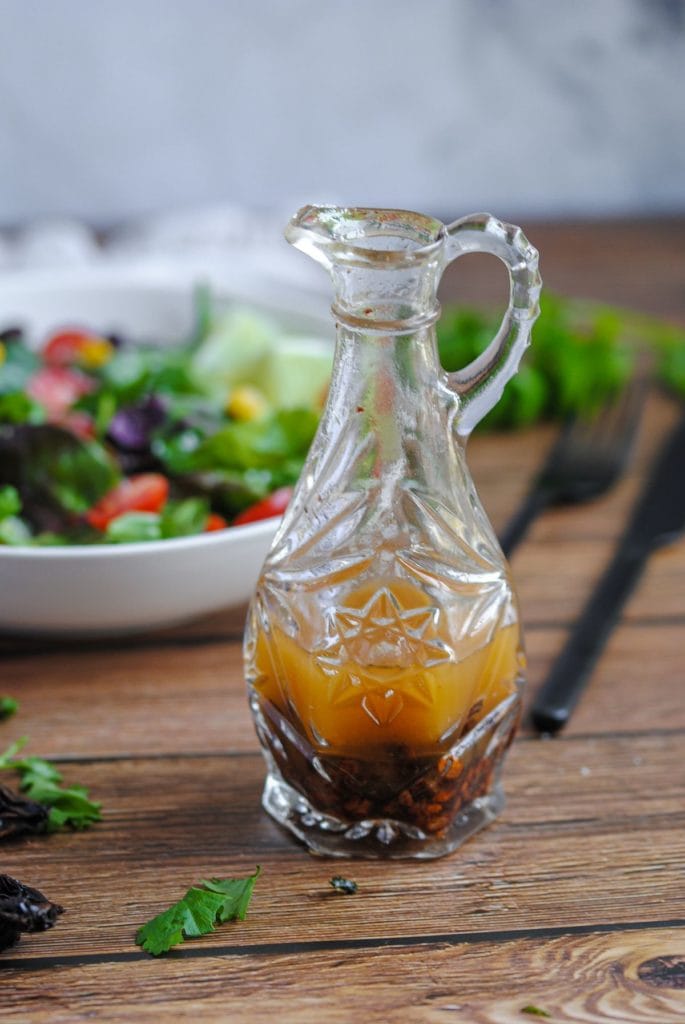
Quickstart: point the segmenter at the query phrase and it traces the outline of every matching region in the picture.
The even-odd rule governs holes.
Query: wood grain
[[[685,217],[669,216],[641,221],[628,221],[547,223],[529,222],[523,224],[526,235],[540,252],[540,269],[546,289],[562,295],[616,304],[680,322],[685,322],[685,301],[683,297],[683,267],[685,263]],[[493,257],[474,254],[455,261],[444,273],[439,294],[443,300],[503,307],[507,296],[506,273]]]
[[[46,757],[78,757],[192,753],[252,752],[258,748],[247,706],[239,643],[212,642],[195,645],[66,650],[47,655],[6,660],[1,688],[21,701],[21,714],[0,727],[0,746],[24,734],[31,738],[30,752]],[[675,624],[659,620],[624,622],[614,633],[571,722],[568,733],[609,734],[685,727],[682,661],[683,629],[679,619]],[[535,628],[526,631],[529,683],[526,698],[528,704],[566,636],[564,628]]]
[[[358,1019],[373,1024],[440,1024],[457,1021],[467,1024],[514,1024],[539,1019],[520,1012],[532,1004],[548,1012],[553,1023],[596,1024],[680,1024],[685,1014],[685,991],[652,985],[639,978],[640,965],[658,956],[682,956],[682,933],[677,929],[659,928],[638,932],[610,932],[499,940],[496,954],[490,941],[414,944],[366,949],[194,957],[187,949],[158,962],[97,963],[53,968],[47,988],[40,987],[33,971],[7,970],[2,974],[3,1022],[31,1020],[32,1024],[62,1024],[93,1019],[113,1024],[165,1020],[269,1024],[274,1019],[287,1024],[345,1024]]]
[[[246,714],[239,643],[244,611],[219,614],[177,630],[119,640],[56,644],[19,639],[5,641],[1,688],[22,700],[21,730],[31,735],[36,748],[43,756],[193,751],[254,750],[254,734]],[[633,474],[605,498],[584,507],[549,511],[514,558],[513,567],[520,598],[530,664],[530,694],[538,685],[564,641],[566,632],[611,554],[612,546],[644,477],[646,464],[675,417],[676,408],[656,395],[650,401]],[[571,724],[575,731],[607,732],[644,729],[647,701],[650,722],[656,729],[683,724],[681,649],[685,620],[685,540],[654,554],[643,578],[625,610],[623,624],[615,633]],[[474,439],[470,455],[486,487],[492,487],[492,505],[496,511],[507,506],[496,467],[517,467],[518,453],[523,464],[523,487],[550,440],[549,432]],[[98,688],[94,699],[82,700],[92,687]],[[620,701],[613,694],[618,683],[623,687]],[[645,663],[649,661],[649,686],[645,680]]]
[[[685,839],[682,782],[671,770],[682,749],[684,733],[656,737],[590,738],[564,742],[518,741],[506,768],[507,810],[500,820],[452,857],[429,863],[333,862],[311,858],[261,811],[259,801],[264,772],[261,756],[149,759],[78,763],[65,768],[68,781],[87,781],[105,809],[104,821],[84,834],[63,834],[4,846],[3,869],[42,890],[69,910],[52,932],[24,939],[11,959],[124,951],[138,955],[133,944],[134,928],[173,902],[199,877],[247,874],[259,862],[263,867],[248,922],[202,939],[202,946],[290,944],[406,938],[501,931],[521,933],[534,928],[685,920]],[[336,896],[327,881],[340,868],[359,882],[360,892],[355,899]],[[632,886],[640,901],[625,901],[621,895]],[[83,900],[83,865],[87,865],[88,900]]]

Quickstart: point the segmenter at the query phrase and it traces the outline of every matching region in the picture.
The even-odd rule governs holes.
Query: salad
[[[317,427],[331,371],[332,347],[308,339],[288,337],[266,316],[237,306],[218,313],[205,289],[197,289],[193,336],[178,346],[143,344],[81,327],[57,330],[36,351],[20,328],[0,330],[0,545],[50,545],[120,543],[164,539],[229,528],[283,513]],[[685,333],[681,327],[620,309],[544,293],[531,347],[499,402],[477,429],[517,429],[544,420],[593,415],[631,377],[639,353],[648,354],[655,377],[674,395],[685,397]],[[481,352],[497,330],[496,318],[473,309],[446,305],[437,329],[439,356],[446,371],[465,366]]]
[[[36,350],[20,327],[9,327],[0,333],[0,544],[35,546],[135,542],[172,538],[229,528],[283,513],[318,424],[332,364],[332,349],[309,339],[287,337],[268,317],[237,305],[219,314],[212,308],[207,291],[197,290],[194,334],[181,345],[135,344],[125,337],[102,334],[89,326],[56,330]]]

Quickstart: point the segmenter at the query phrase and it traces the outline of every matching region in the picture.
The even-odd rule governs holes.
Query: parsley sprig
[[[136,935],[136,943],[154,956],[158,956],[188,938],[197,937],[214,932],[216,923],[224,923],[235,919],[244,920],[246,915],[255,882],[262,870],[258,866],[255,873],[244,879],[218,879],[204,880],[189,889],[183,898],[140,928]]]
[[[50,833],[67,826],[78,830],[87,828],[94,822],[101,820],[100,803],[91,800],[85,787],[78,785],[67,787],[62,786],[62,776],[53,763],[38,757],[32,756],[22,758],[16,756],[27,742],[27,737],[22,737],[8,747],[6,751],[0,755],[0,770],[13,770],[19,773],[21,779],[20,788],[30,799],[47,807],[49,811],[46,829]]]
[[[627,382],[643,355],[647,355],[655,379],[673,394],[685,399],[685,328],[651,316],[609,305],[561,297],[545,290],[541,296],[540,315],[533,328],[532,343],[517,373],[507,385],[501,399],[481,424],[484,429],[519,428],[544,420],[560,420],[572,415],[591,416],[616,395]],[[459,369],[477,357],[492,339],[497,328],[496,318],[475,308],[446,305],[437,326],[438,346],[442,364],[447,371]]]

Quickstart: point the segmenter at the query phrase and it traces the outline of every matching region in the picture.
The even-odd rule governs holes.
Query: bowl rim
[[[236,526],[229,526],[224,529],[174,538],[119,543],[84,545],[25,546],[0,545],[0,561],[23,560],[61,561],[67,558],[90,561],[103,560],[110,556],[139,556],[144,553],[157,554],[164,551],[181,553],[200,547],[204,548],[218,546],[232,538],[236,543],[241,539],[247,541],[258,540],[276,529],[281,520],[280,516]]]

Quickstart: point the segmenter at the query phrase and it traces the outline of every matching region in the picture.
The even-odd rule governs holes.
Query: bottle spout
[[[435,293],[444,264],[445,228],[441,222],[428,216],[400,210],[309,205],[302,208],[290,221],[285,231],[286,240],[326,268],[331,275],[335,291],[334,314],[352,326],[368,325],[380,330],[382,324],[393,326],[401,322],[419,325],[435,321],[438,309]]]
[[[412,266],[426,261],[440,252],[444,244],[445,232],[443,223],[428,216],[400,210],[307,205],[299,210],[286,227],[285,236],[288,242],[329,269],[336,262],[370,268],[384,265],[397,268]]]

